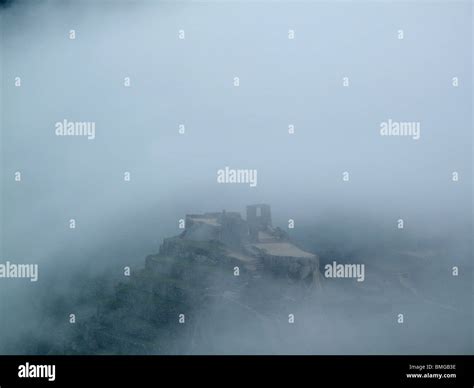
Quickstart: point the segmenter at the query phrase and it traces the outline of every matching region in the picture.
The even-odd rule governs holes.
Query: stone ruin
[[[281,275],[315,284],[320,284],[319,259],[317,255],[304,251],[291,242],[286,232],[281,229],[272,227],[271,208],[266,204],[247,205],[245,221],[238,212],[217,212],[186,215],[185,224],[185,229],[179,238],[188,240],[201,241],[219,241],[225,246],[227,255],[241,262],[244,267],[253,271],[260,269],[268,270],[275,274]]]

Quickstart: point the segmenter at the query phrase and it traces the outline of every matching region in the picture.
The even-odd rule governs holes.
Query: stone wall
[[[268,271],[278,276],[286,276],[293,280],[304,281],[310,284],[320,286],[319,257],[315,255],[311,257],[274,256],[267,253],[263,250],[253,248],[254,254],[256,254],[260,261],[264,271]]]

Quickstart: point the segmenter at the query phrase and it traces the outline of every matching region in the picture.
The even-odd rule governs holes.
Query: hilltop
[[[145,261],[145,268],[134,274],[128,280],[117,285],[114,294],[98,302],[97,313],[86,322],[79,322],[74,330],[73,339],[54,349],[53,353],[82,354],[179,354],[230,352],[237,353],[254,353],[262,350],[262,340],[268,339],[265,349],[270,349],[280,326],[287,326],[289,317],[288,306],[318,292],[320,283],[319,258],[315,255],[299,248],[291,242],[284,231],[272,226],[269,205],[254,205],[247,207],[247,220],[242,219],[240,213],[230,212],[210,213],[186,216],[186,226],[181,234],[164,240],[157,254],[149,255]]]
[[[304,251],[291,242],[287,234],[281,229],[272,227],[270,206],[264,204],[247,206],[247,217],[245,221],[238,212],[227,212],[186,215],[185,230],[178,236],[164,240],[158,255],[149,257],[147,261],[147,267],[150,268],[164,257],[182,258],[191,255],[199,255],[199,242],[214,242],[215,253],[209,253],[213,256],[218,255],[216,260],[237,266],[238,272],[242,269],[250,272],[256,277],[261,276],[263,271],[277,275],[281,275],[316,286],[320,284],[319,261],[317,255]]]

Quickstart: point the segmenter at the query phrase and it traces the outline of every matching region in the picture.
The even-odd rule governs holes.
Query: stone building
[[[272,229],[272,225],[271,214],[270,206],[266,204],[259,204],[255,205],[251,205],[247,206],[246,210],[247,216],[247,222],[249,230],[249,238],[251,242],[257,242],[259,239],[259,232],[266,231]]]
[[[281,229],[272,227],[271,209],[269,205],[264,204],[248,205],[246,209],[247,219],[243,220],[239,212],[221,212],[186,215],[185,229],[180,238],[197,241],[206,241],[215,240],[223,243],[229,256],[241,261],[247,268],[263,268],[268,271],[295,279],[304,280],[310,283],[319,284],[320,280],[319,267],[319,259],[317,255],[303,250],[291,243],[286,232]]]

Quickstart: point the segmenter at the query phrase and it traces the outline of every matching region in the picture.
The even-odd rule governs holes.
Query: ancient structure
[[[271,229],[272,225],[271,218],[271,213],[270,206],[265,204],[258,205],[251,205],[247,206],[247,224],[248,224],[250,240],[254,242],[258,242],[259,232],[263,232]]]
[[[313,284],[319,284],[319,259],[317,255],[304,251],[289,241],[288,234],[281,229],[272,227],[271,211],[270,206],[265,204],[249,205],[246,210],[247,217],[245,221],[238,212],[222,212],[187,215],[185,221],[185,231],[177,238],[193,241],[217,241],[223,244],[226,251],[226,256],[233,258],[241,262],[244,267],[250,270],[264,269],[276,274],[300,280],[304,280]],[[165,245],[169,247],[170,241],[165,241]]]

